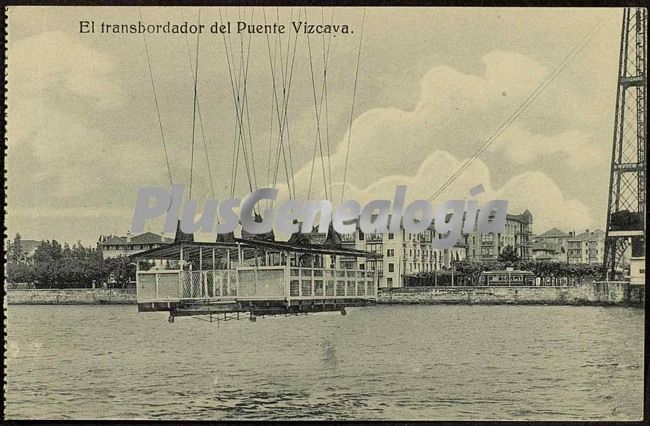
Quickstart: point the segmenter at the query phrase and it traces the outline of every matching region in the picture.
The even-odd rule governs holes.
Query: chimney
[[[126,242],[129,243],[131,242],[131,239],[132,235],[129,229],[126,234]]]

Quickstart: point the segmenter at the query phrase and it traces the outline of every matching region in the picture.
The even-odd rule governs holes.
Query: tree
[[[102,250],[83,246],[79,241],[71,247],[67,242],[62,245],[55,241],[42,241],[31,257],[27,258],[23,252],[20,236],[18,233],[15,239],[7,242],[7,281],[11,283],[36,282],[40,288],[67,287],[90,287],[93,282],[100,283],[112,278],[122,287],[135,279],[135,267],[127,256],[114,259],[103,259]]]
[[[20,234],[17,233],[13,241],[8,241],[7,248],[7,255],[6,272],[7,282],[12,283],[32,283],[35,279],[35,274],[33,266],[28,260],[24,252]]]
[[[509,245],[506,245],[501,252],[498,257],[498,260],[502,262],[516,262],[520,259],[513,247]]]
[[[19,262],[24,260],[24,254],[22,245],[22,241],[21,237],[19,233],[17,233],[14,238],[13,242],[10,241],[8,245],[7,258],[9,262]]]
[[[116,258],[106,259],[106,266],[107,276],[110,276],[123,288],[130,282],[135,280],[136,276],[135,266],[128,257],[118,257]]]
[[[33,255],[35,274],[36,278],[41,286],[45,286],[49,288],[53,287],[56,283],[60,281],[61,275],[61,268],[60,262],[62,258],[62,250],[61,246],[57,241],[43,241],[38,247]]]
[[[6,267],[7,281],[11,283],[30,283],[35,280],[35,276],[34,269],[32,265],[26,262],[12,262],[7,263]]]

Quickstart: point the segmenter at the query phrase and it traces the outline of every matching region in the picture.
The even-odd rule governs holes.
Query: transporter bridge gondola
[[[171,322],[175,316],[206,315],[220,315],[226,320],[228,314],[248,313],[253,320],[256,316],[332,311],[345,312],[346,307],[371,305],[376,302],[378,281],[376,271],[366,269],[367,262],[377,259],[380,255],[359,250],[325,245],[234,238],[229,242],[198,242],[178,240],[172,244],[142,252],[132,256],[136,264],[137,300],[139,312],[169,311]]]
[[[345,311],[345,307],[370,305],[376,302],[378,282],[376,268],[366,267],[382,256],[346,247],[331,226],[324,243],[315,245],[311,238],[313,233],[295,234],[287,241],[276,241],[273,233],[249,234],[242,227],[241,238],[236,238],[232,232],[218,235],[215,242],[196,242],[191,234],[182,233],[179,223],[174,243],[133,255],[136,266],[137,300],[139,312],[168,311],[171,322],[175,316],[216,315],[224,319],[247,312],[252,320],[257,315],[291,314],[328,311]],[[249,113],[249,76],[240,72],[248,69],[249,59],[261,60],[256,53],[251,55],[251,39],[245,42],[244,35],[240,34],[241,45],[247,44],[246,52],[242,47],[238,55],[232,50],[230,37],[223,33],[224,51],[229,76],[236,122],[232,151],[232,170],[229,187],[230,197],[234,198],[238,188],[238,172],[246,171],[247,185],[251,192],[258,188],[259,165],[266,163],[267,187],[276,189],[281,184],[285,185],[290,200],[297,197],[292,150],[289,135],[289,97],[299,34],[287,34],[276,41],[277,46],[286,43],[286,61],[272,52],[269,43],[262,43],[262,52],[268,52],[270,69],[271,120],[268,161],[256,164],[255,158],[260,148],[250,122],[256,117]],[[330,39],[327,44],[322,44],[324,61],[322,77],[310,67],[316,120],[313,140],[312,165],[316,158],[317,146],[321,157],[322,189],[326,200],[333,200],[334,189],[330,158],[326,80]],[[192,134],[189,141],[190,163],[188,200],[208,187],[196,188],[195,169],[195,147],[200,134],[203,141],[208,179],[213,199],[217,199],[198,94],[199,38],[197,33],[195,57],[193,62],[189,44],[185,42],[193,86]],[[165,136],[147,38],[143,37],[144,46],[163,153],[170,187],[181,181],[173,176]],[[349,152],[365,19],[364,10],[358,41],[347,145]],[[308,188],[301,188],[307,200],[311,198],[317,186],[312,166]],[[347,156],[342,174],[340,200],[344,201],[348,164]],[[307,20],[308,10],[304,8],[298,12],[298,18]],[[227,158],[220,145],[217,158]],[[308,144],[299,143],[299,150],[308,150]],[[219,10],[219,19],[228,21],[228,11],[223,18]],[[282,182],[282,164],[286,181]],[[262,220],[255,210],[255,220]],[[310,65],[313,51],[309,47]],[[196,18],[200,22],[200,8]],[[319,95],[316,87],[323,87]],[[141,13],[140,20],[146,22]]]

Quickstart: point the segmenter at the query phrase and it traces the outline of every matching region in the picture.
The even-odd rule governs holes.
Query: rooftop
[[[569,237],[569,241],[593,241],[603,239],[605,238],[605,232],[599,229],[592,231],[586,230],[586,231],[573,237]]]
[[[295,252],[299,253],[336,255],[348,257],[381,258],[381,254],[373,253],[354,249],[329,247],[321,245],[311,244],[294,244],[289,242],[269,241],[257,241],[235,238],[235,242],[229,243],[217,242],[213,243],[207,242],[178,242],[145,251],[131,256],[134,259],[179,259],[182,248],[185,257],[196,257],[201,255],[206,256],[211,255],[211,249],[216,249],[216,255],[220,258],[224,256],[237,256],[237,248],[240,247],[244,250],[244,257],[259,255],[258,249],[267,249],[273,251]],[[229,252],[225,249],[233,249]]]
[[[538,236],[538,238],[555,238],[562,237],[564,238],[569,237],[569,234],[556,228],[552,228]]]
[[[99,244],[105,246],[110,246],[132,244],[147,244],[170,243],[174,240],[151,232],[146,232],[137,236],[133,236],[129,242],[127,242],[127,237],[117,236],[113,235],[105,236],[101,236],[100,239]]]

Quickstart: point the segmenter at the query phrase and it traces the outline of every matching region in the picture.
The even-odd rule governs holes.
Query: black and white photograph
[[[415,421],[644,421],[645,332],[647,8],[634,6],[574,7],[245,6],[215,5],[14,5],[5,7],[4,280],[4,420]]]

